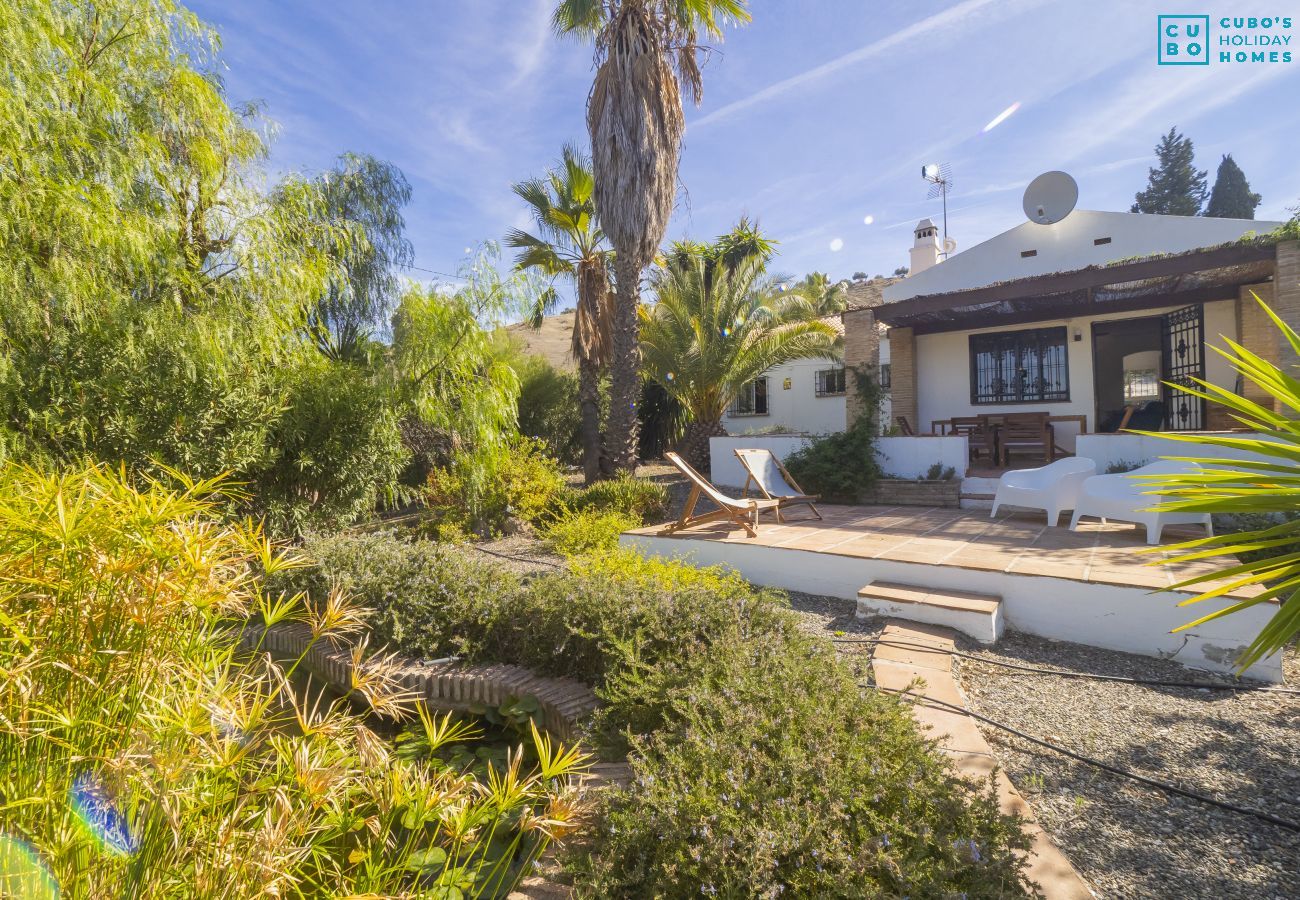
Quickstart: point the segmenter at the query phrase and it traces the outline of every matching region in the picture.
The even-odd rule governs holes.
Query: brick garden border
[[[454,659],[438,660],[416,660],[399,656],[391,662],[398,670],[397,681],[432,709],[469,711],[473,705],[498,706],[511,698],[535,697],[539,704],[545,731],[567,741],[576,737],[580,723],[601,704],[589,686],[573,679],[538,676],[526,668],[505,664],[466,664]],[[302,665],[314,676],[344,694],[351,690],[353,662],[350,646],[322,638],[313,643],[310,628],[302,623],[279,623],[268,628],[255,624],[245,626],[239,643],[242,650],[268,652],[277,660],[295,660],[303,656]]]

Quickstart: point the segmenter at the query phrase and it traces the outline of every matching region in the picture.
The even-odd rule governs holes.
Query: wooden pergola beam
[[[906,319],[923,314],[955,310],[984,304],[1031,298],[1046,300],[1055,294],[1067,294],[1079,291],[1092,292],[1097,288],[1159,278],[1164,278],[1274,259],[1276,244],[1252,242],[1181,254],[1017,279],[979,288],[918,296],[873,308],[875,318],[888,324],[907,324]]]

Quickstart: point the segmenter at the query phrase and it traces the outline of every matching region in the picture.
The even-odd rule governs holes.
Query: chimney
[[[914,230],[914,244],[910,251],[910,260],[909,275],[914,275],[939,263],[942,250],[937,228],[931,219],[925,218],[918,223]]]

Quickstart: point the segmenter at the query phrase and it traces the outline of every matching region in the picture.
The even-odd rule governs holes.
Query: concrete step
[[[1000,596],[879,581],[869,583],[858,591],[857,617],[882,616],[942,626],[958,630],[983,643],[994,643],[1001,635],[1004,627]]]

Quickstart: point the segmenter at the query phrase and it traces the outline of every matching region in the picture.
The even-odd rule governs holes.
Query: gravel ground
[[[955,669],[971,709],[1025,732],[1132,771],[1240,805],[1262,809],[1282,818],[1300,822],[1300,696],[1158,687],[1017,674],[976,661],[959,659]],[[1300,834],[1191,800],[1174,797],[1071,760],[989,726],[980,725],[1007,772],[1056,843],[1102,896],[1160,898],[1294,898],[1300,895]],[[993,649],[967,642],[962,649],[982,658],[1092,673],[1176,680],[1207,680],[1207,676],[1168,662],[1008,632]],[[1297,686],[1295,651],[1289,658],[1290,686]]]
[[[520,574],[538,574],[556,570],[564,567],[565,563],[563,558],[548,551],[542,543],[533,536],[520,534],[501,538],[493,541],[479,542],[467,545],[487,559],[497,564],[501,567]]]

